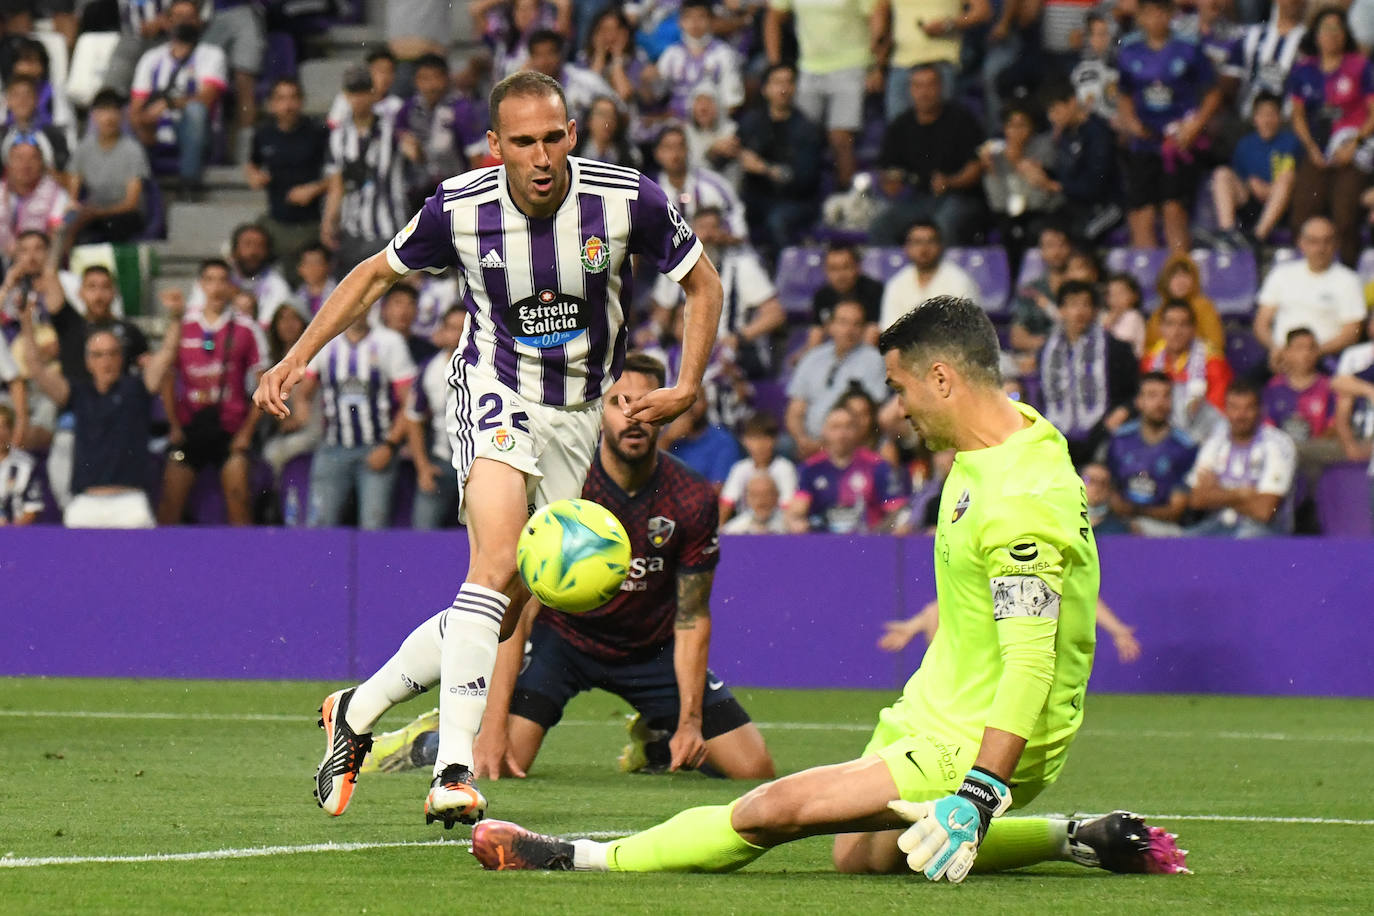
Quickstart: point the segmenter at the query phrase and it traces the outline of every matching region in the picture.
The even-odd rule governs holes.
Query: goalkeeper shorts
[[[955,793],[977,757],[979,746],[964,739],[944,737],[921,731],[913,731],[909,724],[900,720],[889,706],[880,713],[879,720],[862,756],[877,755],[884,761],[898,790],[900,799],[909,802],[932,801]],[[1011,783],[1014,809],[1030,803],[1049,783],[1043,781]]]

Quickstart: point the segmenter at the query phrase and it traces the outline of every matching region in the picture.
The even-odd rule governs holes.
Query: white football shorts
[[[532,511],[558,499],[580,498],[601,431],[603,403],[599,400],[575,407],[552,406],[528,400],[498,381],[490,371],[455,360],[446,403],[447,429],[459,485],[459,518],[466,524],[464,491],[474,460],[486,458],[509,465],[526,475],[528,509]]]

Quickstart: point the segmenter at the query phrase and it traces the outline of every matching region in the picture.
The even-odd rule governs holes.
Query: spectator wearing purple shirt
[[[1156,248],[1156,212],[1161,213],[1166,246],[1172,249],[1186,248],[1189,241],[1188,213],[1200,176],[1198,157],[1207,142],[1202,131],[1217,111],[1222,99],[1210,59],[1197,41],[1179,37],[1171,31],[1172,0],[1141,0],[1136,20],[1141,30],[1123,41],[1118,59],[1120,78],[1119,118],[1125,135],[1131,140],[1127,160],[1127,207],[1132,247]]]
[[[1334,423],[1335,396],[1329,376],[1320,370],[1318,347],[1314,336],[1308,328],[1296,328],[1288,333],[1280,358],[1281,373],[1273,377],[1263,392],[1262,405],[1266,421],[1288,433],[1295,443],[1300,472],[1313,488],[1327,466],[1344,459],[1344,451]]]
[[[787,507],[790,530],[853,534],[885,532],[906,533],[910,527],[909,506],[909,484],[906,477],[875,453],[860,447],[862,432],[855,414],[845,406],[836,406],[827,414],[821,433],[822,450],[800,468],[797,492]]]
[[[1153,372],[1144,375],[1136,401],[1139,419],[1124,424],[1109,441],[1105,462],[1111,473],[1114,488],[1109,501],[1113,514],[1126,521],[1133,532],[1149,536],[1174,536],[1184,533],[1179,524],[1188,507],[1188,488],[1185,481],[1196,459],[1197,447],[1183,432],[1171,426],[1173,383],[1166,374]]]
[[[1363,399],[1370,402],[1374,402],[1374,365],[1371,365],[1352,375],[1339,376],[1333,380],[1332,385],[1337,394],[1356,399]],[[1374,508],[1374,458],[1371,458],[1368,470],[1371,481],[1370,498],[1372,511]]]

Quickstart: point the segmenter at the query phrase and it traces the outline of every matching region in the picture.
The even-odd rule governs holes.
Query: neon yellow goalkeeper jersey
[[[1082,719],[1084,696],[1093,658],[1099,563],[1082,484],[1069,461],[1064,437],[1031,407],[1015,405],[1032,423],[997,446],[958,453],[943,489],[935,545],[935,566],[940,628],[896,708],[916,732],[929,731],[978,746],[988,725],[1029,739],[1012,782],[1053,781]]]

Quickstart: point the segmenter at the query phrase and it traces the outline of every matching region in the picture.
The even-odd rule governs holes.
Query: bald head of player
[[[931,450],[954,448],[962,451],[994,446],[1030,423],[1014,406],[1003,390],[999,362],[999,344],[995,329],[981,307],[967,299],[945,296],[932,298],[912,309],[882,332],[878,346],[884,357],[888,384],[900,399],[905,413]]]
[[[665,384],[666,372],[662,362],[642,352],[633,352],[627,355],[622,375],[605,395],[600,453],[603,468],[626,492],[632,492],[648,478],[655,465],[657,450],[657,429],[652,425],[633,420],[625,414],[624,405]]]
[[[509,192],[516,205],[528,216],[539,218],[552,216],[566,196],[571,182],[567,161],[576,143],[576,121],[569,119],[563,89],[557,81],[537,71],[521,71],[505,78],[494,86],[488,99],[491,127],[487,134],[490,153],[505,164]]]

